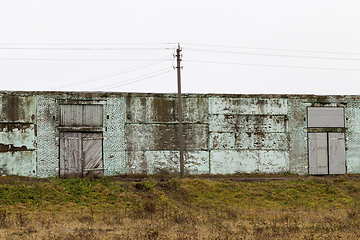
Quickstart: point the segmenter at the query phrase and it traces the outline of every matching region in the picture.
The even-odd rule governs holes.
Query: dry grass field
[[[116,181],[112,178],[96,179],[19,179],[15,177],[0,177],[0,239],[360,239],[360,177],[349,175],[334,177],[303,177],[297,176],[284,180],[268,180],[261,176],[250,175],[251,181],[244,181],[243,176],[231,176],[232,181],[227,178],[206,178],[196,177],[181,179],[169,176],[165,179],[155,178],[148,178],[123,181]]]

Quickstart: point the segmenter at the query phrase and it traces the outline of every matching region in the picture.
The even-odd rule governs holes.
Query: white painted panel
[[[209,114],[242,114],[265,115],[287,115],[287,99],[281,98],[257,98],[209,98]]]
[[[219,114],[221,115],[209,115],[209,125],[210,131],[225,132],[240,132],[238,131],[247,132],[286,132],[287,128],[287,123],[285,119],[287,117],[284,115],[279,115],[277,116],[271,115],[225,115]]]
[[[126,127],[127,150],[175,150],[179,148],[178,139],[178,124],[127,124]],[[184,149],[189,150],[202,150],[208,148],[208,124],[186,124],[183,126],[184,138]]]
[[[247,151],[225,150],[213,150],[210,154],[210,166],[211,174],[224,174],[247,173],[259,172],[262,173],[278,173],[288,171],[289,154],[285,151],[271,151],[261,150]]]
[[[142,173],[144,172],[148,174],[165,173],[179,173],[179,151],[127,151],[128,173]],[[185,173],[188,174],[209,174],[209,152],[205,151],[184,151]]]
[[[26,148],[26,150],[35,150],[36,146],[35,145],[35,124],[14,124],[8,123],[10,124],[0,124],[0,145],[10,146],[8,147],[10,148],[14,147],[17,148]]]
[[[262,173],[279,173],[288,172],[289,170],[289,165],[288,167],[289,159],[289,153],[286,151],[260,151],[259,154],[260,163],[259,167],[259,171]]]
[[[341,128],[345,127],[344,118],[344,108],[342,107],[309,107],[307,108],[308,114],[308,127],[337,127]]]
[[[210,153],[210,174],[223,174],[246,173],[259,172],[259,157],[257,153],[259,151],[247,151],[225,150],[212,150]]]
[[[248,132],[230,133],[226,133],[210,132],[210,149],[227,149],[250,150],[288,150],[287,133],[254,133]]]
[[[320,175],[324,174],[328,174],[328,159],[327,138],[327,133],[308,133],[309,158],[309,174]]]
[[[329,174],[346,174],[345,150],[345,133],[329,133],[328,138],[329,136]]]
[[[127,108],[126,112],[127,118],[127,122],[132,123],[150,123],[173,122],[178,122],[178,113],[177,98],[173,95],[169,96],[160,97],[127,97]],[[208,102],[207,98],[195,97],[182,97],[183,119],[183,123],[194,122],[199,122],[201,123],[206,122],[208,115]]]
[[[36,155],[35,151],[15,151],[11,152],[0,152],[0,176],[7,175],[7,176],[12,175],[18,175],[22,176],[35,177],[36,175]]]

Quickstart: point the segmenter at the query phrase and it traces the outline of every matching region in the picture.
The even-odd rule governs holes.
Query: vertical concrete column
[[[306,113],[306,105],[303,104],[303,100],[297,97],[290,97],[288,100],[288,132],[289,154],[289,170],[291,173],[304,174],[308,174],[308,159],[307,148]]]

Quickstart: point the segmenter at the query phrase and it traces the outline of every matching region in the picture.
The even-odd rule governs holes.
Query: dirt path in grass
[[[317,178],[337,178],[342,176],[347,177],[360,179],[360,175],[323,175],[319,176],[299,175],[287,176],[279,175],[275,175],[265,174],[267,175],[249,176],[244,175],[236,176],[237,175],[232,176],[210,175],[187,176],[184,178],[193,179],[198,179],[220,181],[226,180],[228,181],[251,182],[276,181],[284,181],[300,179]],[[155,181],[164,182],[169,180],[180,176],[176,175],[167,175],[163,176],[153,175],[142,176],[126,175],[124,176],[121,175],[117,176],[109,176],[105,178],[110,181],[133,182],[142,182],[151,180]],[[0,179],[0,184],[7,184],[15,182],[26,182],[31,183],[40,182],[49,182],[53,178],[36,178],[17,176],[2,176]],[[88,177],[84,179],[89,179]]]

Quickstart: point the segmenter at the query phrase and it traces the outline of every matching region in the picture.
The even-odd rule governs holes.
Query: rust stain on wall
[[[16,147],[12,144],[7,144],[7,145],[0,143],[0,152],[13,151],[29,151],[29,150],[26,146]]]
[[[0,122],[19,123],[34,123],[36,115],[35,112],[35,97],[31,96],[23,96],[11,95],[5,94],[7,95],[0,95],[0,103],[1,111]]]
[[[175,104],[175,99],[161,98],[153,98],[152,101],[151,106],[154,112],[152,121],[157,122],[166,122],[177,121],[177,104]]]
[[[8,121],[13,122],[14,122],[21,118],[19,117],[24,115],[24,110],[20,105],[21,103],[18,96],[16,96],[6,95],[2,97],[2,114],[5,119],[8,119]]]

